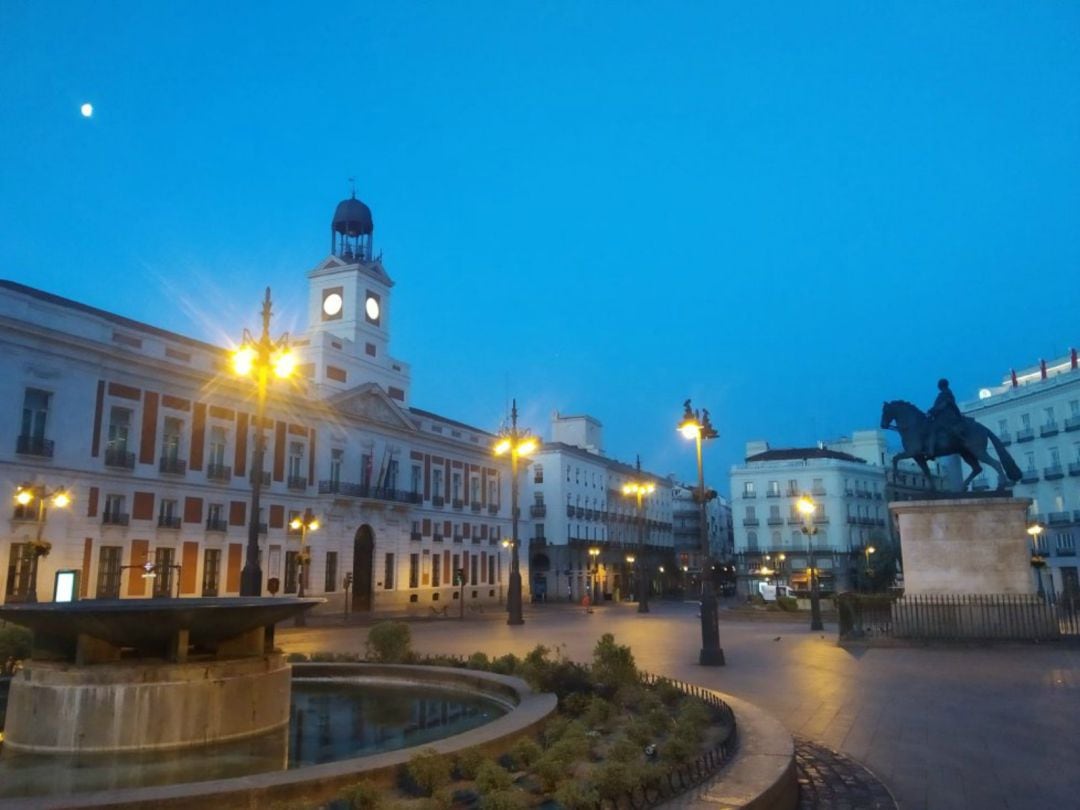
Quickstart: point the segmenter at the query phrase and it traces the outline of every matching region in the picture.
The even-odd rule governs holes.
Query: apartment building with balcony
[[[602,424],[591,416],[563,416],[555,413],[551,425],[551,441],[543,443],[522,474],[521,501],[522,522],[519,531],[531,573],[533,598],[548,600],[580,600],[595,582],[603,599],[627,598],[633,585],[633,565],[646,565],[654,582],[662,565],[673,565],[672,480],[604,456],[602,446]],[[633,480],[652,484],[656,490],[643,498],[643,518],[639,520],[635,497],[622,494],[623,485]],[[643,560],[638,548],[643,531],[646,550]],[[599,552],[589,555],[590,548]]]
[[[736,566],[741,593],[752,594],[758,582],[778,577],[798,588],[805,588],[809,564],[807,535],[803,530],[806,521],[795,506],[800,496],[809,495],[817,505],[812,521],[812,540],[823,593],[851,590],[856,581],[856,566],[864,564],[866,548],[897,547],[898,539],[887,508],[890,500],[909,499],[931,485],[913,465],[905,464],[894,474],[884,431],[866,430],[812,447],[772,449],[766,441],[748,442],[745,462],[731,469],[732,512]],[[761,575],[762,568],[776,573]]]
[[[1056,594],[1067,593],[1080,596],[1076,546],[1080,533],[1080,369],[1075,348],[1067,355],[1004,374],[1001,383],[980,390],[978,398],[961,404],[961,410],[993,430],[1007,447],[1021,469],[1023,479],[1013,485],[1013,495],[1032,499],[1030,519],[1045,527],[1037,542],[1037,549],[1047,562],[1046,585]],[[994,488],[997,484],[993,470],[973,481],[974,489]]]
[[[677,484],[672,487],[673,539],[676,560],[679,567],[696,576],[700,574],[702,561],[701,544],[701,507],[694,497],[696,485]],[[724,496],[717,494],[706,506],[706,520],[709,555],[714,562],[731,562],[734,558],[732,518],[731,503]]]
[[[441,608],[460,597],[453,571],[465,570],[465,599],[496,603],[508,573],[500,540],[509,534],[509,464],[491,454],[494,435],[411,404],[410,369],[388,353],[392,281],[371,249],[371,211],[355,198],[340,203],[331,224],[331,254],[308,273],[308,330],[291,341],[300,361],[294,379],[270,383],[263,424],[256,425],[256,384],[233,374],[227,349],[9,281],[0,282],[0,401],[11,417],[0,427],[0,490],[13,498],[0,537],[0,601],[15,602],[27,596],[39,512],[13,503],[17,487],[31,485],[71,492],[69,507],[46,509],[40,531],[52,549],[38,564],[37,598],[51,600],[56,571],[76,571],[80,598],[199,597],[237,595],[247,542],[251,488],[262,487],[258,526],[264,595],[296,593],[301,569],[307,594],[328,597],[327,611],[344,609],[346,574],[352,575],[348,608],[358,611]],[[300,533],[288,527],[293,516],[318,516],[320,528],[305,535],[311,562],[301,567]],[[267,436],[264,468],[253,470],[251,452],[260,426]]]

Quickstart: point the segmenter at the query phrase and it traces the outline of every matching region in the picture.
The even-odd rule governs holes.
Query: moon
[[[92,117],[93,111],[93,105],[89,103],[85,103],[80,106],[80,111],[83,117],[88,118]]]

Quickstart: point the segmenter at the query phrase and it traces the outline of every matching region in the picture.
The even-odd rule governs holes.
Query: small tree
[[[370,629],[366,645],[367,657],[373,660],[386,663],[400,663],[408,660],[411,655],[411,630],[408,624],[403,622],[385,621],[375,625]]]

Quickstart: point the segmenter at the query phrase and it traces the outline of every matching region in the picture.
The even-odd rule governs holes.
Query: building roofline
[[[94,316],[124,327],[145,332],[163,338],[184,343],[205,350],[222,354],[228,350],[213,344],[163,329],[57,295],[9,280],[0,280],[0,287],[45,302]]]

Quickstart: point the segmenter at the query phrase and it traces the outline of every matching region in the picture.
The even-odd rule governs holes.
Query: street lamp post
[[[265,446],[264,422],[268,384],[272,375],[281,378],[289,378],[295,366],[295,357],[290,350],[288,332],[277,340],[272,340],[269,333],[272,309],[270,288],[267,286],[261,313],[262,331],[258,340],[245,328],[241,345],[232,355],[234,371],[240,376],[247,377],[254,375],[257,385],[256,421],[251,475],[252,487],[245,563],[241,573],[240,596],[260,596],[262,591],[262,572],[259,556],[259,517]]]
[[[725,664],[724,654],[719,642],[718,611],[711,573],[711,557],[709,545],[706,502],[716,495],[706,490],[704,481],[702,447],[703,441],[715,438],[719,433],[711,426],[707,409],[700,414],[692,410],[689,398],[684,404],[684,413],[678,429],[686,439],[695,439],[697,456],[698,486],[694,496],[700,507],[700,543],[702,559],[701,596],[701,623],[702,645],[699,658],[699,664],[713,666]]]
[[[638,613],[649,613],[648,594],[648,586],[645,570],[645,534],[646,528],[643,507],[644,496],[652,494],[655,490],[655,486],[652,482],[632,481],[625,483],[621,490],[625,496],[635,496],[638,522],[638,549],[637,556],[641,562],[637,569]],[[641,468],[639,456],[637,463],[637,470],[640,475]],[[633,564],[633,559],[627,556],[627,560]]]
[[[590,559],[590,568],[591,592],[590,597],[591,601],[591,605],[595,605],[599,600],[600,593],[599,588],[599,556],[601,552],[599,548],[595,547],[591,547],[588,551]]]
[[[876,548],[871,545],[865,547],[864,551],[865,559],[865,571],[867,579],[867,590],[868,592],[872,590],[872,578],[873,570],[870,558],[870,556],[876,552]]]
[[[503,605],[503,583],[501,567],[501,557],[500,555],[499,570],[499,604]],[[508,550],[511,546],[511,541],[508,539],[503,539],[501,543],[502,548]]]
[[[510,428],[500,431],[499,439],[493,451],[497,455],[511,454],[511,508],[512,512],[511,567],[507,595],[508,625],[520,625],[524,623],[522,612],[522,582],[520,570],[518,525],[519,517],[519,486],[518,475],[520,458],[529,456],[538,449],[538,441],[526,430],[517,428],[516,398],[512,405]]]
[[[1039,546],[1040,537],[1044,530],[1043,526],[1036,522],[1029,526],[1026,531],[1031,538],[1032,550],[1031,565],[1036,570],[1038,593],[1040,598],[1045,599],[1045,591],[1043,581],[1042,570],[1046,564],[1045,557],[1041,554],[1041,550]]]
[[[36,500],[37,504],[36,517],[36,533],[29,556],[30,562],[30,577],[25,602],[37,603],[37,582],[39,557],[48,555],[52,545],[42,538],[46,511],[46,501],[51,500],[53,505],[63,509],[71,503],[71,497],[66,487],[60,487],[50,490],[43,485],[23,484],[16,489],[15,500],[21,506],[26,507]]]
[[[807,537],[810,586],[811,618],[810,630],[823,630],[820,605],[820,599],[815,554],[812,539],[817,532],[817,527],[813,525],[813,516],[816,510],[816,504],[809,495],[804,495],[798,500],[796,505],[799,512],[803,515],[804,523],[802,531]]]
[[[318,530],[320,526],[320,521],[309,512],[305,512],[302,516],[296,516],[290,521],[289,525],[292,530],[300,532],[300,550],[298,554],[298,590],[297,595],[300,599],[305,597],[305,579],[309,570],[310,552],[306,543],[307,534]],[[302,611],[295,617],[295,626],[299,627],[306,626],[306,611]]]

